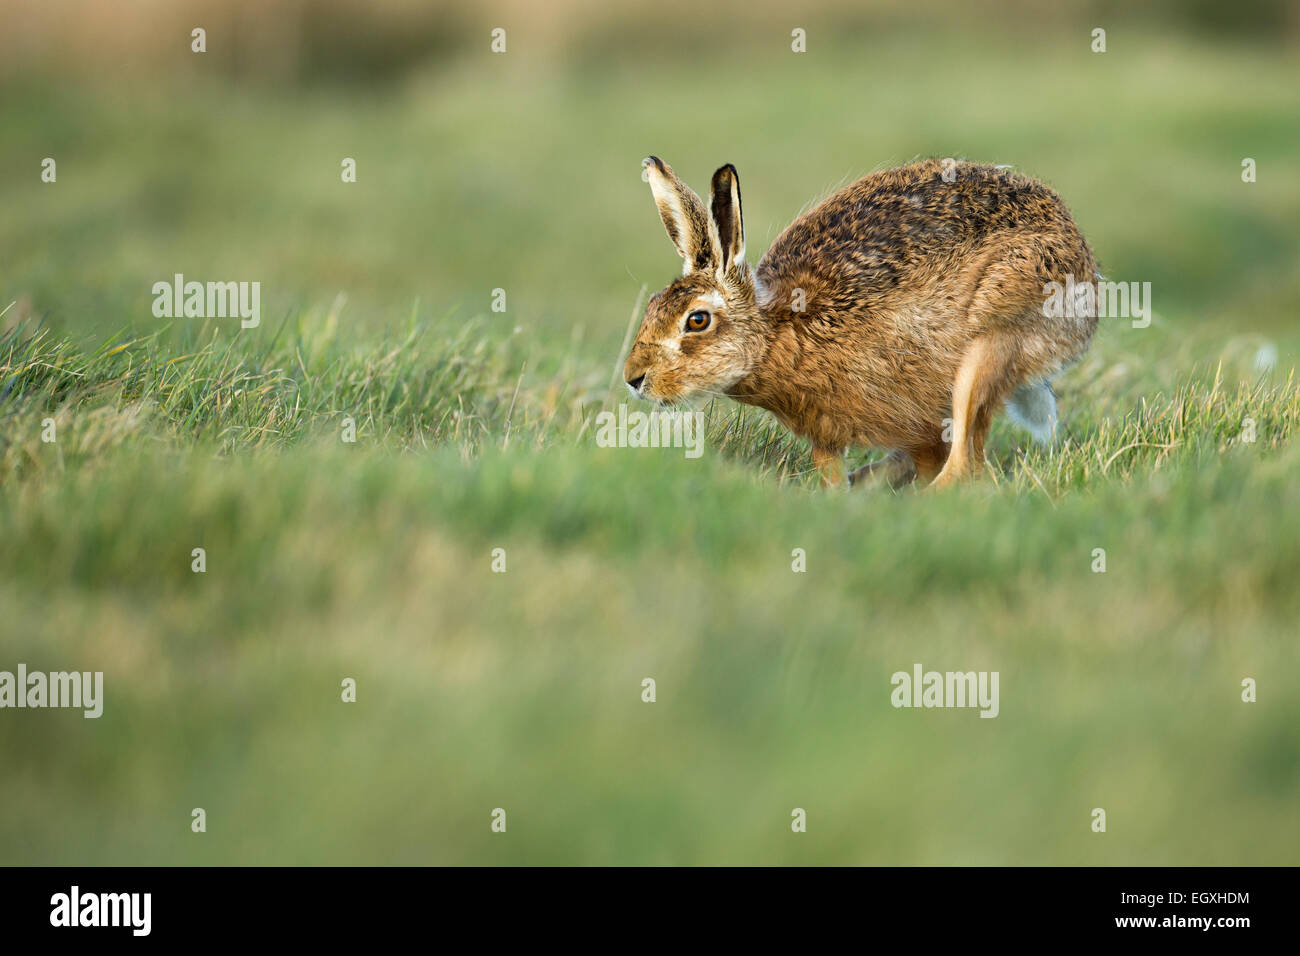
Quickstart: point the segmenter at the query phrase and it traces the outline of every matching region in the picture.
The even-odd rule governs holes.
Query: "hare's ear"
[[[684,273],[717,268],[720,261],[720,252],[717,232],[700,197],[677,178],[669,166],[657,157],[650,156],[643,161],[644,178],[648,181],[662,220],[672,242],[685,261]]]
[[[733,165],[727,164],[715,171],[711,186],[711,205],[712,217],[719,237],[721,253],[720,268],[725,269],[744,260],[745,252],[744,230],[739,182],[737,171]]]

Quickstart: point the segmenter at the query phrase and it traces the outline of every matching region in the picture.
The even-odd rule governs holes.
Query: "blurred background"
[[[1300,347],[1300,4],[1279,0],[1042,3],[1020,0],[529,2],[0,0],[0,331],[42,326],[88,369],[42,354],[50,384],[0,397],[0,667],[105,669],[106,715],[0,713],[0,863],[1295,863],[1300,842],[1300,679],[1295,640],[1300,458],[1284,442],[1300,406],[1286,380]],[[1036,450],[1023,473],[1019,438],[997,432],[1007,486],[950,497],[823,497],[801,484],[806,452],[760,417],[710,411],[732,445],[697,462],[593,447],[581,419],[604,392],[640,292],[666,285],[680,268],[639,172],[654,152],[699,191],[723,162],[739,169],[752,259],[811,201],[865,173],[929,155],[1014,165],[1059,190],[1112,280],[1152,283],[1152,328],[1105,323],[1087,359],[1061,385],[1076,459]],[[222,324],[170,328],[162,356],[106,347],[158,329],[151,285],[173,277],[262,282],[262,328],[189,373],[192,342]],[[1002,671],[1002,716],[891,710],[888,675],[919,660],[927,668]],[[297,413],[300,396],[332,439],[344,413],[395,446],[312,444],[255,403]],[[1258,448],[1226,450],[1247,411],[1262,423]],[[52,448],[32,436],[57,411],[72,438]],[[399,347],[412,318],[432,323],[419,349]],[[359,678],[356,709],[337,700],[341,674]],[[509,841],[488,830],[496,806],[511,812]],[[788,832],[794,806],[810,810],[807,840]],[[1260,705],[1241,704],[1240,680],[1260,677]],[[460,429],[465,407],[482,416],[476,445]],[[506,545],[510,573],[490,574],[488,554]],[[1088,830],[1094,806],[1112,814],[1105,837]],[[1096,546],[1110,548],[1110,573],[1088,571]],[[209,571],[189,572],[196,541],[209,548]],[[194,806],[208,809],[208,835],[189,833]],[[658,703],[640,703],[643,677],[659,679]],[[791,574],[793,548],[808,551],[808,574]],[[163,383],[141,403],[136,374]],[[57,184],[40,181],[43,158],[57,160]],[[357,183],[341,182],[343,159],[356,159]],[[470,389],[444,370],[477,369]],[[109,383],[79,394],[82,375]]]
[[[742,176],[751,250],[760,251],[810,201],[867,172],[929,154],[1015,165],[1052,183],[1072,207],[1109,276],[1154,283],[1157,308],[1186,322],[1275,329],[1297,292],[1296,59],[1300,13],[1286,0],[1145,3],[1138,14],[1123,3],[943,2],[697,3],[353,2],[5,2],[0,47],[1,191],[8,226],[0,240],[0,294],[57,326],[76,331],[152,323],[150,284],[179,271],[197,278],[260,279],[271,316],[347,294],[351,322],[381,325],[413,308],[464,315],[488,310],[492,288],[507,289],[510,319],[541,338],[579,339],[604,361],[618,345],[640,285],[659,288],[676,268],[638,169],[643,155],[660,154],[699,190],[722,162],[735,162]],[[37,174],[46,155],[58,162],[58,189],[47,189]],[[1254,157],[1264,189],[1241,183],[1240,163]],[[205,28],[207,53],[191,53],[191,29]],[[357,160],[357,183],[339,180],[344,157]],[[491,53],[491,29],[506,29],[506,53]],[[791,52],[793,29],[806,30],[807,53]],[[1107,53],[1090,52],[1096,27],[1106,30]]]

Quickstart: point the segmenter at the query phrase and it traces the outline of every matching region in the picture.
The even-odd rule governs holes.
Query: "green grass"
[[[1027,45],[907,32],[828,45],[804,61],[721,54],[680,72],[643,47],[563,65],[461,58],[387,89],[242,89],[211,78],[165,88],[60,86],[0,92],[0,199],[8,216],[0,252],[0,668],[104,670],[105,713],[0,711],[0,863],[840,863],[1295,864],[1300,846],[1300,670],[1294,630],[1300,617],[1300,383],[1295,378],[1300,150],[1293,57],[1283,51],[1112,30],[1113,53],[1097,60],[1064,35]],[[752,247],[760,250],[804,203],[845,177],[924,152],[1013,162],[1052,181],[1072,205],[1111,278],[1153,282],[1157,316],[1149,329],[1105,321],[1088,356],[1058,383],[1063,418],[1059,441],[1043,448],[999,422],[985,480],[952,493],[820,490],[804,445],[757,410],[710,403],[705,454],[596,447],[594,415],[624,398],[611,384],[637,296],[671,277],[674,259],[636,169],[653,150],[701,186],[720,161],[739,165]],[[263,281],[263,323],[154,321],[149,287],[173,275]],[[919,662],[934,670],[998,670],[1001,714],[891,708],[889,675]],[[741,91],[723,120],[690,94],[701,85]],[[59,183],[42,186],[32,172],[45,154],[59,156]],[[338,183],[342,155],[359,158],[356,189]],[[1239,161],[1258,158],[1260,182],[1240,183]],[[487,311],[493,287],[508,290],[508,313]],[[208,833],[190,833],[191,808],[206,808]],[[808,810],[808,833],[790,833],[792,808]],[[1108,833],[1090,832],[1092,808],[1107,809]],[[358,703],[339,701],[344,677],[358,680]],[[489,832],[494,807],[508,811],[507,834]],[[1245,677],[1258,681],[1258,702],[1240,700]]]
[[[490,343],[468,324],[344,346],[325,322],[302,319],[259,346],[253,336],[215,337],[175,355],[155,336],[84,352],[44,334],[15,328],[4,340],[0,599],[14,628],[8,651],[33,667],[104,669],[108,702],[103,719],[12,711],[5,841],[11,862],[1024,862],[1133,863],[1290,862],[1293,858],[1298,674],[1291,634],[1300,604],[1290,583],[1300,557],[1296,382],[1276,379],[1229,387],[1210,374],[1101,418],[1102,396],[1068,390],[1067,439],[1043,450],[1000,428],[990,480],[954,495],[819,492],[800,447],[755,412],[712,406],[707,456],[595,447],[591,420],[604,398],[603,370],[521,382],[510,341]],[[1002,715],[892,710],[888,676],[912,666],[1001,672]],[[809,840],[793,840],[784,822],[795,805],[810,810]],[[509,811],[511,842],[491,842],[487,812]],[[213,840],[187,835],[190,807],[208,810]],[[1108,809],[1112,833],[1095,838],[1086,827],[1094,805]],[[1241,678],[1260,681],[1260,703],[1239,702]],[[360,682],[356,706],[338,701],[344,676]],[[640,702],[642,678],[657,680],[658,702]],[[206,549],[207,572],[191,572],[192,548]],[[357,443],[340,441],[345,416],[357,421]],[[507,573],[490,571],[496,547],[507,549]],[[806,551],[808,572],[791,572],[793,548]],[[1091,571],[1096,547],[1107,549],[1107,573]],[[56,421],[57,442],[40,441],[44,420]],[[1240,441],[1245,419],[1255,420],[1255,442]]]

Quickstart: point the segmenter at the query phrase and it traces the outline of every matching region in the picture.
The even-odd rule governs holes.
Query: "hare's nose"
[[[643,373],[635,378],[627,380],[627,384],[632,391],[638,394],[640,393],[640,389],[645,379],[645,374]]]

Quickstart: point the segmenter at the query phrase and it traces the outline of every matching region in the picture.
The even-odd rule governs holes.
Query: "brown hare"
[[[684,264],[683,274],[651,299],[624,368],[627,383],[635,395],[668,405],[695,395],[722,395],[770,410],[787,428],[811,441],[813,461],[826,484],[844,483],[843,455],[849,446],[872,446],[892,451],[880,465],[895,485],[916,478],[941,487],[981,472],[990,422],[1005,403],[1011,417],[1045,441],[1055,428],[1056,404],[1048,379],[1084,352],[1098,323],[1093,309],[1066,309],[1064,317],[1048,317],[1046,283],[1090,282],[1097,276],[1093,255],[1062,201],[1048,186],[1002,167],[931,160],[869,174],[799,216],[776,240],[754,270],[747,264],[739,182],[733,165],[720,167],[712,178],[710,208],[656,156],[642,163],[662,220]]]

